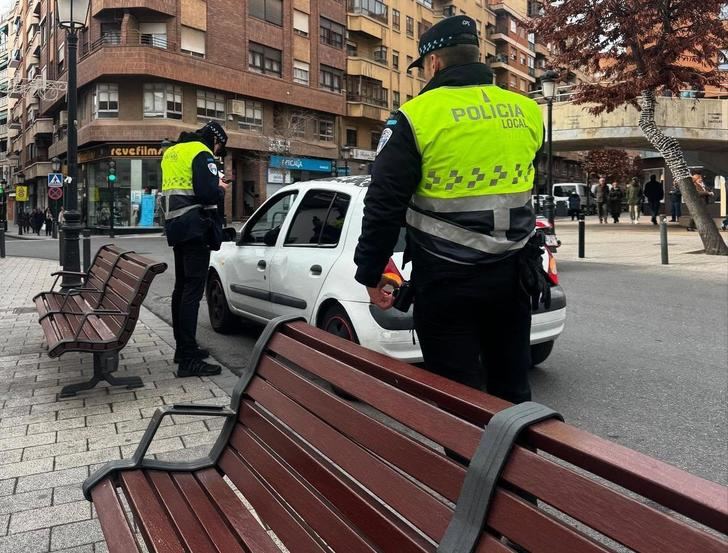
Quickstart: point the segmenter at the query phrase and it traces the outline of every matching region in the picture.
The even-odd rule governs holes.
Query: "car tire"
[[[536,366],[544,362],[548,358],[552,351],[554,346],[554,340],[537,344],[531,346],[531,351],[532,365]]]
[[[237,321],[237,318],[229,309],[222,284],[219,277],[216,273],[211,273],[208,279],[206,296],[208,308],[208,314],[211,326],[216,332],[224,334],[230,333],[234,328]]]
[[[326,309],[319,321],[318,327],[325,331],[349,341],[359,344],[359,341],[352,323],[344,308],[340,304],[336,304]],[[344,390],[336,386],[332,386],[334,393],[341,398],[350,401],[358,401],[358,399]]]

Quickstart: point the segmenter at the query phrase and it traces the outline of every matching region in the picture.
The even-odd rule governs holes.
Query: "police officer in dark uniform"
[[[531,203],[535,158],[542,145],[544,132],[541,112],[536,103],[524,96],[494,86],[490,69],[480,62],[476,21],[466,16],[454,16],[439,22],[420,37],[419,57],[410,67],[424,67],[431,80],[417,97],[402,105],[383,130],[366,199],[362,232],[355,255],[357,281],[367,287],[372,303],[385,310],[394,303],[382,274],[396,244],[401,226],[407,225],[407,258],[413,261],[414,323],[428,370],[516,403],[526,401],[532,397],[529,384],[531,304],[550,301],[549,286],[541,266],[541,249],[535,239],[535,216]]]
[[[215,156],[223,156],[227,139],[224,129],[217,122],[210,122],[194,133],[183,132],[180,136],[178,143],[166,150],[162,159],[162,189],[165,206],[165,227],[168,244],[173,247],[175,264],[175,285],[172,297],[172,309],[173,327],[176,346],[174,361],[179,364],[177,377],[217,375],[221,372],[221,367],[204,361],[210,354],[205,350],[198,347],[196,335],[199,305],[204,292],[210,257],[210,250],[219,250],[222,240],[222,220],[218,210],[218,205],[228,187],[220,178]]]

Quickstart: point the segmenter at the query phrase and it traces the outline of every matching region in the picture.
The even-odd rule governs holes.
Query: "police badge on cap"
[[[419,43],[418,51],[420,57],[410,64],[409,69],[423,67],[425,56],[437,50],[447,47],[460,44],[468,44],[479,45],[477,30],[475,21],[470,17],[462,15],[445,18],[433,26],[421,36]]]

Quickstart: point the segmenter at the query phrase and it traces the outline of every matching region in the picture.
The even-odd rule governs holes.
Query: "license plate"
[[[546,235],[546,245],[549,246],[554,247],[558,247],[558,241],[555,235]]]

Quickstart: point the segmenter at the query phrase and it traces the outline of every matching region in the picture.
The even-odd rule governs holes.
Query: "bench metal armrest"
[[[161,407],[156,410],[136,450],[131,459],[109,462],[94,473],[83,484],[83,493],[87,500],[91,501],[91,490],[100,482],[116,471],[140,469],[144,467],[144,458],[148,449],[151,444],[164,417],[171,415],[183,415],[207,417],[224,417],[228,419],[238,416],[236,412],[230,408],[216,405],[184,404],[174,404],[174,405]]]
[[[50,290],[50,292],[53,292],[58,281],[61,277],[65,275],[69,275],[80,276],[84,281],[88,278],[88,274],[83,272],[67,271],[62,270],[58,271],[52,273],[51,275],[56,277]]]

